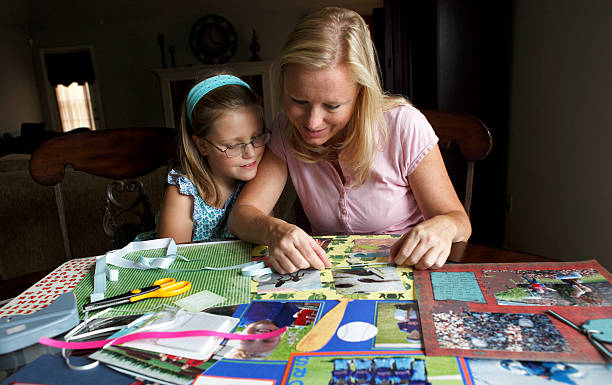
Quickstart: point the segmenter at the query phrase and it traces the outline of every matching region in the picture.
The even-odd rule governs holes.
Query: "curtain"
[[[86,81],[82,86],[75,82],[67,87],[60,84],[55,87],[57,102],[63,131],[66,132],[77,128],[86,127],[93,130],[95,129],[88,83]]]
[[[45,63],[49,82],[54,86],[61,84],[68,87],[71,83],[75,82],[81,85],[85,83],[94,84],[95,78],[93,64],[89,51],[78,51],[80,52],[56,53],[48,53],[44,55]]]

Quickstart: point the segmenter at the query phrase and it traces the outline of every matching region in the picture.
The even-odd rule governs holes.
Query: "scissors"
[[[83,306],[83,310],[84,312],[99,310],[109,307],[138,301],[144,299],[154,297],[166,297],[173,296],[184,293],[190,289],[191,285],[190,281],[183,281],[177,282],[172,278],[162,278],[154,282],[152,286],[132,290],[126,293],[117,296],[89,303]]]

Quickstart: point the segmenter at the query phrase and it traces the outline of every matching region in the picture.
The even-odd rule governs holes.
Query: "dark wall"
[[[383,69],[384,84],[388,91],[406,95],[417,108],[468,113],[481,119],[490,128],[493,139],[493,149],[486,159],[476,163],[471,214],[473,233],[471,241],[492,246],[500,247],[503,243],[506,208],[506,189],[512,22],[513,2],[506,0],[492,2],[481,0],[438,0],[427,1],[385,0],[383,10],[376,10],[373,19],[376,31],[384,30],[384,37],[379,32],[374,36]],[[461,171],[450,169],[450,173],[459,196],[463,196],[464,182],[459,176],[463,175]],[[449,164],[456,157],[452,152],[444,157]]]

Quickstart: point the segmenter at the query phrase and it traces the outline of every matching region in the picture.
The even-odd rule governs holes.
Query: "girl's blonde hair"
[[[386,128],[383,112],[400,104],[409,103],[404,97],[385,95],[382,89],[376,51],[367,25],[361,16],[352,10],[334,7],[327,7],[306,16],[293,30],[283,48],[279,60],[278,82],[281,104],[284,99],[284,69],[289,64],[300,64],[316,69],[322,69],[341,64],[348,65],[356,83],[360,88],[353,113],[340,141],[332,147],[317,146],[306,143],[293,125],[289,122],[287,134],[291,148],[297,158],[305,162],[315,162],[321,160],[335,161],[340,160],[352,169],[355,187],[362,185],[367,179],[377,151],[381,148],[386,138]],[[379,127],[380,143],[376,140]]]
[[[179,157],[180,165],[186,176],[190,179],[197,189],[201,197],[209,204],[217,206],[223,204],[220,192],[214,181],[211,169],[205,156],[202,156],[192,138],[193,134],[199,138],[205,138],[213,127],[216,120],[228,111],[236,110],[243,107],[253,107],[263,121],[263,109],[260,97],[247,87],[231,84],[217,88],[204,95],[197,103],[193,111],[190,124],[184,101],[181,111],[179,146]],[[234,75],[226,71],[220,71],[208,75],[196,82],[193,87],[204,80],[216,75]]]

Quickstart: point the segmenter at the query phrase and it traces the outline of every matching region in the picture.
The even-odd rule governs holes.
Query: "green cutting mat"
[[[143,270],[124,268],[109,265],[109,268],[119,270],[119,281],[112,282],[107,280],[105,299],[138,288],[151,286],[155,280],[168,277],[173,278],[177,281],[190,281],[192,286],[190,290],[183,294],[171,297],[161,298],[151,298],[116,307],[117,312],[111,311],[106,316],[124,315],[131,313],[142,314],[153,310],[163,304],[173,305],[175,301],[202,291],[207,290],[223,297],[227,300],[215,306],[226,306],[250,302],[250,278],[241,275],[239,269],[220,271],[207,270],[194,272],[179,272],[171,273],[159,269]],[[178,254],[183,256],[190,260],[197,259],[197,261],[187,262],[177,259],[169,268],[174,270],[183,269],[195,269],[205,267],[225,267],[245,263],[251,260],[252,245],[244,242],[227,242],[229,243],[203,244],[178,247]],[[90,302],[90,296],[93,291],[93,278],[95,269],[92,265],[92,268],[82,281],[72,290],[76,296],[80,311],[83,305]],[[136,261],[140,256],[147,257],[164,257],[166,249],[156,249],[129,253],[123,258]],[[84,314],[80,313],[81,319]]]

